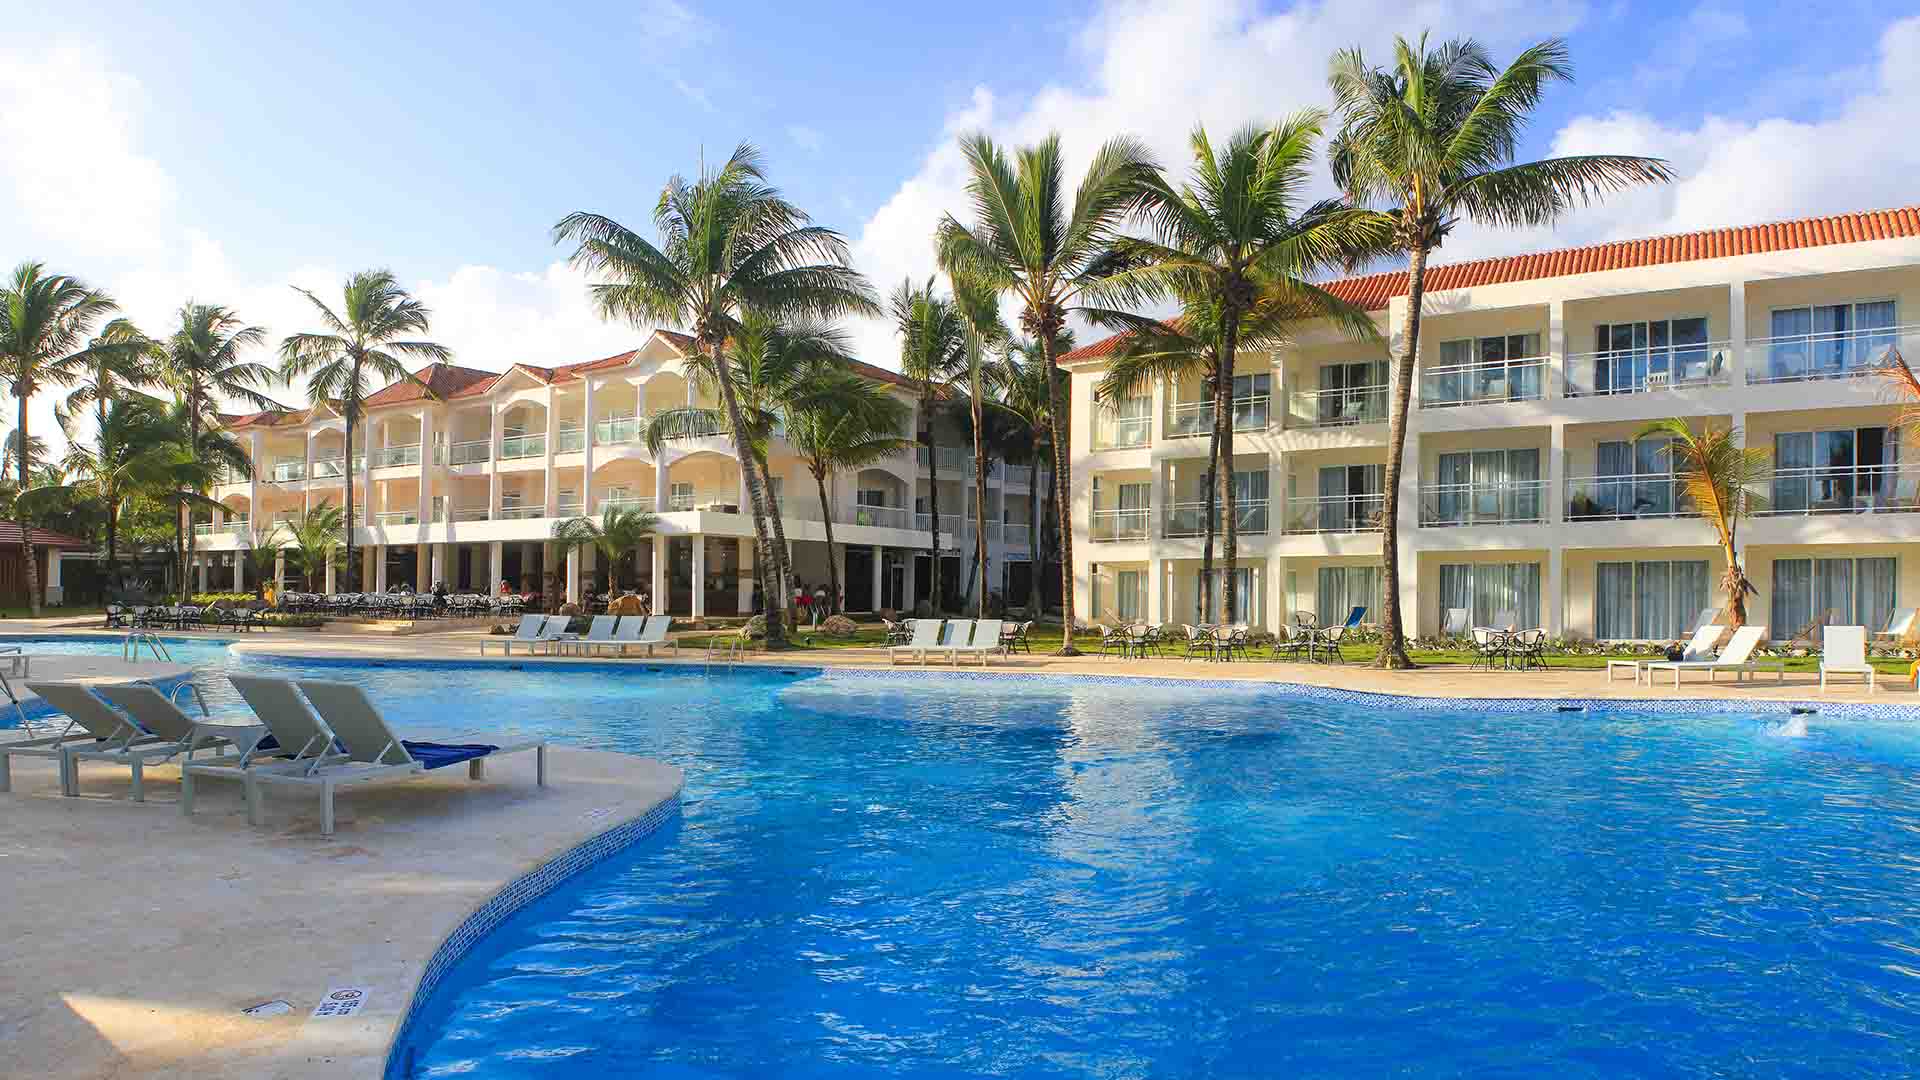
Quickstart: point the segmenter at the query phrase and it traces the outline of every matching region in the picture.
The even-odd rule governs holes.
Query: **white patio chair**
[[[1655,671],[1673,671],[1675,687],[1680,685],[1681,673],[1685,671],[1707,671],[1711,681],[1716,681],[1718,671],[1727,670],[1736,673],[1736,681],[1742,680],[1748,673],[1770,668],[1779,672],[1780,680],[1784,681],[1784,661],[1755,661],[1751,659],[1753,651],[1765,639],[1766,627],[1744,626],[1737,629],[1725,650],[1716,658],[1710,660],[1688,661],[1658,661],[1647,664],[1647,685],[1652,685]]]
[[[906,644],[888,647],[890,667],[897,657],[904,654],[917,658],[925,666],[928,652],[938,646],[944,620],[928,618],[914,620],[912,637]]]
[[[1823,654],[1820,661],[1820,691],[1826,692],[1829,674],[1851,674],[1864,676],[1870,696],[1875,692],[1875,669],[1867,662],[1866,647],[1866,626],[1829,626],[1825,629]]]

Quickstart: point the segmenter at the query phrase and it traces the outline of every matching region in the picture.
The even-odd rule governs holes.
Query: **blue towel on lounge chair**
[[[486,756],[499,749],[496,745],[484,744],[446,744],[420,741],[402,740],[402,744],[409,754],[427,769],[431,770]]]

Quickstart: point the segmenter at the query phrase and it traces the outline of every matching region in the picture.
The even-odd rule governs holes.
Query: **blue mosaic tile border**
[[[404,1080],[412,1074],[407,1047],[420,1011],[453,967],[485,937],[521,909],[547,895],[567,880],[647,838],[681,811],[682,789],[676,789],[671,795],[640,816],[603,831],[509,882],[464,919],[435,951],[421,975],[390,1044],[383,1075],[394,1080]]]

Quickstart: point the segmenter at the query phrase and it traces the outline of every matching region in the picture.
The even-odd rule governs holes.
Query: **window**
[[[1143,619],[1144,574],[1136,569],[1118,572],[1116,596],[1118,616],[1122,621],[1135,622]]]
[[[884,507],[889,505],[886,491],[882,489],[861,489],[856,494],[856,504],[864,506],[877,506]]]
[[[1602,640],[1674,640],[1689,635],[1699,612],[1708,607],[1710,587],[1707,561],[1677,561],[1611,562],[1597,564],[1595,575],[1595,637]]]
[[[1540,500],[1540,451],[1535,448],[1444,453],[1439,455],[1434,495],[1426,524],[1463,524],[1471,522],[1534,522],[1542,519]]]
[[[1503,628],[1510,625],[1523,630],[1540,626],[1540,566],[1536,563],[1489,564],[1441,564],[1439,585],[1441,615],[1449,608],[1464,608],[1470,612],[1470,626],[1491,626]]]
[[[1337,566],[1318,568],[1315,603],[1316,616],[1321,626],[1344,625],[1353,607],[1365,607],[1370,612],[1377,611],[1381,596],[1382,577],[1380,568],[1372,566]]]
[[[1122,399],[1110,405],[1096,402],[1094,411],[1095,423],[1093,438],[1095,448],[1127,447],[1144,445],[1149,441],[1151,400],[1146,394]]]
[[[675,482],[670,485],[669,507],[674,510],[689,510],[693,508],[695,499],[694,485],[689,482]]]
[[[1386,416],[1386,385],[1388,381],[1388,361],[1374,360],[1323,365],[1320,370],[1320,392],[1317,397],[1316,424],[1323,426],[1382,421]]]
[[[1895,342],[1896,310],[1893,300],[1872,301],[1773,309],[1771,319],[1767,377],[1769,381],[1784,381],[1838,374],[1879,365]]]
[[[1896,603],[1897,559],[1892,557],[1774,560],[1769,634],[1776,639],[1786,639],[1808,626],[1817,616],[1828,616],[1828,623],[1867,626],[1871,631],[1886,624]]]
[[[1707,318],[1699,317],[1597,325],[1592,392],[1601,394],[1645,391],[1648,374],[1658,374],[1676,381],[1703,380],[1715,373],[1719,362],[1709,356]]]
[[[1235,375],[1232,388],[1232,422],[1236,431],[1249,431],[1262,430],[1268,427],[1271,378],[1270,374]]]
[[[1377,527],[1384,488],[1384,464],[1321,467],[1318,474],[1318,530],[1325,532],[1349,532]]]
[[[1440,369],[1423,385],[1423,401],[1433,404],[1455,404],[1468,402],[1539,399],[1542,395],[1541,335],[1534,333],[1451,340],[1440,342]]]
[[[1836,511],[1849,512],[1881,506],[1893,502],[1897,497],[1900,431],[1885,426],[1776,434],[1770,512],[1780,513]]]
[[[1691,512],[1691,504],[1675,479],[1668,447],[1671,440],[1657,437],[1633,441],[1619,440],[1600,442],[1596,447],[1595,476],[1572,481],[1568,513],[1570,519],[1591,519],[1671,516]]]
[[[1202,610],[1199,621],[1213,623],[1225,617],[1225,598],[1220,589],[1225,579],[1223,570],[1199,573],[1197,580],[1201,592]],[[1235,610],[1234,618],[1237,623],[1254,623],[1251,568],[1236,567],[1233,579]]]

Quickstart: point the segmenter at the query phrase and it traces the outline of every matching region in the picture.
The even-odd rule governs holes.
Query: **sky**
[[[579,362],[633,348],[649,329],[601,322],[550,230],[569,211],[594,210],[644,230],[663,182],[750,141],[765,154],[771,181],[821,223],[846,234],[856,263],[881,294],[934,271],[931,232],[944,212],[965,217],[964,172],[955,137],[978,129],[1015,146],[1058,131],[1076,172],[1101,141],[1121,133],[1142,137],[1174,176],[1186,171],[1186,138],[1197,123],[1217,133],[1326,105],[1326,59],[1339,47],[1386,60],[1394,35],[1476,36],[1502,61],[1548,35],[1568,38],[1577,79],[1552,90],[1529,133],[1526,155],[1626,151],[1670,158],[1678,181],[1577,212],[1551,229],[1494,231],[1465,225],[1446,242],[1440,261],[1915,202],[1920,145],[1909,133],[1920,103],[1920,19],[1909,4],[1848,0],[1790,4],[1364,0],[1291,4],[1217,0],[847,5],[673,0],[545,5],[338,3],[249,12],[244,4],[0,1],[10,31],[0,39],[0,264],[35,260],[106,289],[149,334],[164,335],[187,300],[225,304],[278,339],[316,326],[295,284],[332,297],[355,269],[387,267],[433,310],[432,336],[472,368]],[[849,324],[862,360],[897,368],[898,343],[884,320]],[[32,403],[33,432],[54,437],[50,398]],[[273,397],[297,405],[305,394],[276,385]]]

